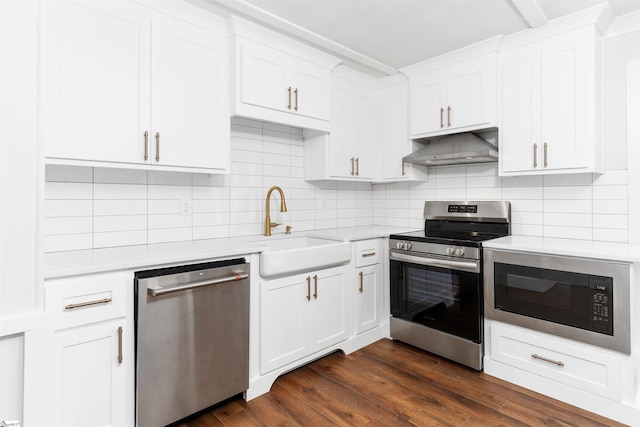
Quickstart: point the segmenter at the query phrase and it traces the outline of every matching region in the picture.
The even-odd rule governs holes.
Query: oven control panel
[[[412,243],[408,241],[397,241],[396,244],[396,249],[403,250],[410,250],[412,247]]]
[[[604,333],[609,335],[613,335],[612,326],[613,306],[612,283],[609,278],[594,276],[590,276],[589,279],[592,308],[591,319],[591,326],[594,331]]]

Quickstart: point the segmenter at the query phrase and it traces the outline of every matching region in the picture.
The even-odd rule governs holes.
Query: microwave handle
[[[391,260],[408,262],[421,265],[426,265],[442,267],[458,270],[470,271],[479,273],[480,267],[478,262],[470,261],[457,261],[423,257],[399,253],[391,252],[390,257]]]

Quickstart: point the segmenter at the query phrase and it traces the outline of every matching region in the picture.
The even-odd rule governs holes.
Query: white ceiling
[[[262,22],[277,29],[303,38],[347,60],[350,64],[375,74],[392,74],[395,70],[494,36],[510,34],[525,29],[541,25],[550,20],[600,4],[604,0],[210,0],[243,15]],[[608,0],[615,17],[640,10],[640,0]]]

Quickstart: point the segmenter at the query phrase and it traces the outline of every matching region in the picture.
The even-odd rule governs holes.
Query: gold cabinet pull
[[[362,256],[363,258],[375,256],[376,254],[376,252],[368,252],[370,253],[366,253],[362,254]]]
[[[63,308],[66,310],[71,310],[84,307],[96,305],[107,304],[111,302],[113,300],[110,298],[105,298],[103,299],[97,300],[80,303],[67,305]]]
[[[290,85],[287,90],[288,92],[288,103],[287,107],[290,111],[291,109],[291,102],[292,88]]]
[[[537,168],[537,143],[534,143],[533,146],[533,167],[536,168]]]
[[[295,99],[295,105],[294,110],[297,111],[298,111],[298,97],[299,91],[297,87],[294,91]]]
[[[314,292],[313,297],[314,295],[314,299],[317,299],[318,295],[318,276],[316,275],[313,276],[314,280]]]
[[[440,128],[444,128],[444,120],[443,118],[444,110],[441,106],[440,111]]]
[[[355,171],[354,166],[355,158],[353,157],[350,159],[351,163],[351,173],[350,171],[351,176],[354,176],[354,169]]]
[[[543,146],[544,155],[543,159],[544,161],[544,167],[546,168],[548,166],[547,157],[547,148],[548,146],[546,142],[545,142]]]
[[[562,367],[564,366],[564,363],[560,361],[553,360],[542,356],[540,356],[537,354],[531,354],[531,357],[535,359],[550,363]]]
[[[306,278],[308,287],[307,285],[308,290],[307,295],[306,297],[309,302],[311,298],[310,287],[311,289],[311,277],[309,276]]]
[[[122,343],[123,328],[119,326],[118,331],[118,364],[122,364],[123,360],[123,341]]]
[[[359,158],[356,158],[355,160],[356,168],[355,175],[358,176],[359,176]]]
[[[160,160],[160,134],[158,131],[155,136],[156,142],[156,154],[155,158],[158,163]]]
[[[405,163],[406,162],[402,161],[402,176],[405,176],[406,175],[405,170]]]
[[[363,291],[363,271],[359,272],[360,281],[359,292],[362,293]]]
[[[447,109],[448,119],[447,118],[448,122],[448,127],[451,127],[451,111],[452,109],[449,105]]]
[[[148,141],[149,133],[150,132],[146,131],[144,133],[144,160],[147,161],[148,159]]]

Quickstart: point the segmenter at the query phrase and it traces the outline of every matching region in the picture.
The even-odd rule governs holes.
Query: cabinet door
[[[357,179],[373,179],[375,170],[379,165],[375,164],[376,154],[380,149],[378,142],[379,140],[379,134],[374,126],[376,114],[376,101],[373,94],[368,88],[362,88],[362,90],[353,93],[351,98],[352,120],[350,124],[350,144],[352,147],[352,154],[355,158],[355,166],[354,174]]]
[[[118,328],[123,326],[123,319],[99,323],[54,333],[54,383],[60,387],[52,396],[52,406],[54,415],[52,425],[69,427],[110,426],[121,426],[130,424],[132,420],[126,420],[127,397],[132,397],[126,390],[126,383],[127,372],[124,363],[133,363],[132,358],[123,359],[123,363],[118,362],[118,353],[123,350],[119,346]],[[125,329],[123,333],[132,333]]]
[[[541,169],[542,165],[540,154],[541,144],[540,138],[541,132],[541,95],[542,91],[540,83],[540,50],[538,45],[530,45],[525,47],[504,52],[501,59],[502,63],[502,113],[500,151],[500,165],[502,172],[518,172]]]
[[[50,158],[135,163],[144,163],[144,134],[149,122],[149,100],[150,22],[148,12],[128,2],[82,2],[45,2],[44,72],[44,135],[45,155]]]
[[[151,164],[212,169],[226,169],[229,140],[228,100],[225,82],[227,78],[227,46],[224,38],[202,28],[177,19],[156,15],[153,20],[152,43],[152,119],[150,133],[150,150]]]
[[[587,57],[588,39],[583,32],[573,32],[550,39],[544,43],[542,50],[541,78],[542,82],[542,158],[544,169],[563,169],[587,167],[588,163],[589,138],[588,131],[589,86],[587,76],[592,71],[588,70],[588,61]]]
[[[361,268],[356,271],[356,318],[355,333],[358,334],[365,332],[374,328],[380,324],[381,316],[382,290],[382,273],[381,275],[382,268],[380,264],[376,264],[370,266]]]
[[[354,171],[352,167],[351,158],[355,156],[352,152],[352,147],[349,142],[352,135],[351,128],[353,119],[351,115],[353,110],[350,106],[351,98],[350,92],[346,86],[338,82],[334,81],[331,93],[331,131],[329,137],[329,161],[330,175],[333,177],[352,177]]]
[[[411,136],[440,131],[445,128],[447,124],[446,97],[446,83],[442,70],[426,73],[414,78],[410,82],[411,124]]]
[[[294,92],[292,102],[295,112],[299,114],[314,118],[326,120],[330,120],[330,71],[324,68],[305,61],[296,61],[293,65],[291,80],[294,88]]]
[[[493,53],[486,56],[458,63],[448,68],[446,85],[447,91],[447,103],[444,107],[446,115],[445,122],[445,127],[451,129],[476,126],[486,124],[495,119],[495,102],[491,102],[496,96],[496,57]]]
[[[242,103],[282,111],[291,112],[295,102],[292,83],[289,79],[289,57],[283,53],[265,46],[244,41],[241,48],[241,92],[240,96]]]
[[[383,140],[382,145],[383,153],[382,157],[383,167],[383,179],[405,179],[411,166],[410,164],[403,164],[402,158],[411,153],[411,142],[408,137],[407,119],[408,99],[407,90],[406,86],[398,86],[386,89],[382,92],[382,136]]]
[[[307,325],[313,333],[314,341],[311,347],[313,351],[318,351],[337,343],[347,338],[346,317],[346,282],[345,268],[325,270],[317,273],[312,278],[312,304],[309,305],[311,323]]]
[[[262,374],[266,373],[303,357],[309,353],[307,336],[309,332],[308,310],[311,300],[307,298],[311,279],[310,276],[294,276],[285,278],[267,281],[260,284],[260,370]]]

